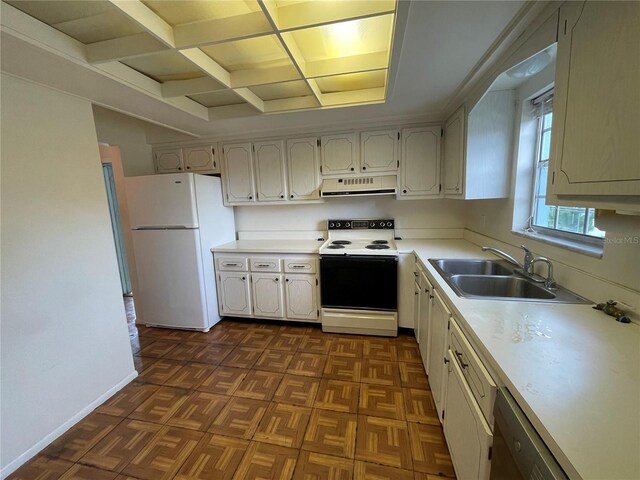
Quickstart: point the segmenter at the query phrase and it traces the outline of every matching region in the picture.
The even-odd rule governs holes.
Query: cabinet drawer
[[[250,257],[250,270],[254,272],[281,272],[281,262],[279,258],[275,257]]]
[[[451,326],[450,347],[456,360],[462,371],[463,375],[469,386],[481,410],[489,425],[493,427],[493,408],[495,400],[497,388],[493,380],[454,319],[452,319]]]
[[[284,269],[285,273],[316,273],[317,267],[317,260],[314,258],[291,258],[284,260]]]
[[[238,257],[225,256],[221,257],[216,257],[216,269],[219,271],[248,271],[248,259],[245,257]]]

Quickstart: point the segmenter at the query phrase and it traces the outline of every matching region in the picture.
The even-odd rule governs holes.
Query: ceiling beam
[[[265,113],[273,113],[298,110],[302,110],[312,108],[316,108],[320,106],[315,96],[311,96],[295,97],[265,101]]]
[[[314,0],[300,2],[277,8],[278,17],[277,26],[282,31],[319,26],[353,20],[373,17],[393,13],[396,8],[396,0],[362,0],[358,1],[330,0],[320,2]]]
[[[90,63],[95,64],[105,63],[117,60],[123,60],[161,52],[168,51],[167,46],[148,33],[141,33],[93,43],[86,45],[87,59]]]
[[[225,90],[227,87],[216,80],[208,76],[184,80],[169,81],[162,83],[162,96],[165,98],[171,98],[198,94],[203,93]]]
[[[284,82],[295,80],[301,80],[299,72],[292,64],[280,67],[265,68],[238,70],[231,72],[231,83],[234,88],[244,87],[268,84]]]
[[[254,12],[230,17],[196,22],[178,25],[174,29],[175,40],[178,49],[189,48],[263,36],[273,33],[273,28],[261,11]]]
[[[234,104],[236,105],[231,105],[215,107],[211,107],[208,109],[209,121],[233,118],[252,116],[260,114],[254,108],[247,104]]]
[[[109,0],[111,3],[130,19],[139,25],[164,44],[171,48],[175,48],[175,42],[173,28],[159,16],[145,5],[138,0]]]
[[[324,60],[319,60],[305,63],[305,74],[310,78],[336,75],[386,69],[388,65],[389,55],[389,51],[378,52]]]
[[[330,93],[323,94],[324,106],[343,106],[361,103],[371,103],[384,101],[385,97],[385,87],[378,87],[374,88]]]

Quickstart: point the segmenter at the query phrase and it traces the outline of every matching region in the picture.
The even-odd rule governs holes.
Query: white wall
[[[151,146],[146,143],[146,130],[149,123],[111,110],[93,105],[93,113],[98,141],[120,147],[124,172],[124,176],[133,176],[154,174],[154,167],[152,157]]]
[[[15,468],[42,447],[47,436],[60,434],[113,388],[135,375],[119,281],[119,277],[91,106],[89,102],[3,74],[1,80],[1,151],[2,161],[1,192],[2,244],[1,299],[1,456],[2,476]]]
[[[419,200],[397,201],[391,196],[372,196],[361,198],[337,198],[327,199],[325,203],[282,206],[267,206],[235,207],[236,227],[237,231],[247,231],[326,230],[326,220],[330,218],[395,218],[396,228],[437,229],[464,227],[464,203],[456,200]]]

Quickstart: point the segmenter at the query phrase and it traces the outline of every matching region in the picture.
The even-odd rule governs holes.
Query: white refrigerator
[[[218,309],[215,279],[211,247],[235,240],[235,228],[233,208],[222,206],[221,178],[188,173],[125,177],[128,209],[132,233],[138,284],[138,291],[134,291],[134,301],[140,304],[143,315],[142,321],[145,325],[207,331],[220,320]]]

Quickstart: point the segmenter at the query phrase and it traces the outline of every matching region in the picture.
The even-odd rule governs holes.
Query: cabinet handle
[[[238,266],[241,264],[235,263],[223,263],[223,266],[227,266],[232,267]]]
[[[419,292],[414,292],[414,295],[419,295]]]
[[[414,276],[417,277],[419,276],[419,272],[413,272]]]
[[[447,364],[449,363],[449,361],[447,357],[444,357],[444,363]]]
[[[305,265],[291,265],[290,268],[299,269],[308,267]]]
[[[460,351],[459,353],[456,349],[455,354],[458,358],[460,364],[463,369],[464,369],[468,367],[468,364],[463,362],[463,355]]]
[[[256,267],[269,267],[273,265],[265,264],[257,264]]]
[[[216,163],[217,162],[213,161],[213,166],[214,170],[216,167]]]

